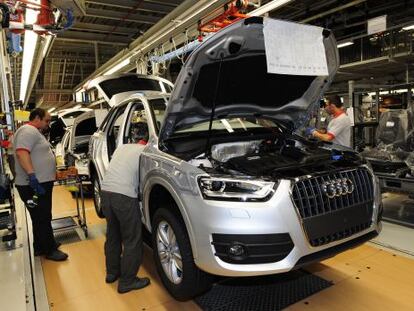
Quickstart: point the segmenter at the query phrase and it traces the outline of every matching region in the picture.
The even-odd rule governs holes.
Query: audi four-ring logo
[[[354,190],[354,185],[352,181],[348,178],[344,178],[340,179],[337,179],[325,182],[321,185],[322,187],[322,191],[330,198],[338,197],[344,195],[351,194]]]

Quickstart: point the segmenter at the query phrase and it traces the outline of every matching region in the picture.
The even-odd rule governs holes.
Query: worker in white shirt
[[[351,147],[351,121],[349,117],[345,112],[343,108],[343,104],[339,96],[333,95],[326,98],[325,106],[325,110],[332,116],[332,120],[329,123],[326,132],[321,131],[314,128],[309,128],[306,130],[306,134],[323,141],[331,142],[342,146]]]
[[[138,197],[139,187],[139,161],[140,155],[145,147],[142,142],[137,144],[126,144],[117,148],[113,155],[101,186],[102,191],[101,195],[103,212],[107,221],[107,230],[105,246],[106,268],[106,283],[114,283],[119,277],[118,290],[119,293],[125,293],[134,290],[144,288],[150,284],[149,278],[138,278],[137,273],[142,260],[143,247],[142,240],[142,231],[141,214]]]

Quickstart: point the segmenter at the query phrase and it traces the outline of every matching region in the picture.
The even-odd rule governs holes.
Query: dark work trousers
[[[124,284],[128,284],[134,281],[140,265],[142,261],[143,246],[142,241],[142,231],[141,214],[138,199],[129,197],[121,194],[106,191],[102,191],[101,195],[103,212],[107,221],[107,229],[105,246],[106,266],[107,274],[120,275],[120,282]]]
[[[53,182],[40,183],[46,192],[44,195],[38,195],[38,205],[34,207],[28,207],[26,203],[29,200],[33,199],[34,191],[30,186],[16,186],[20,196],[26,207],[29,212],[32,222],[32,226],[34,243],[33,244],[34,250],[42,254],[47,255],[57,249],[51,224],[52,216],[52,200]]]

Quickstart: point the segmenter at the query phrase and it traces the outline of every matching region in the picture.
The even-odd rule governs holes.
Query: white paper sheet
[[[381,32],[386,31],[387,27],[387,15],[383,15],[375,18],[369,19],[367,22],[367,33],[369,34],[373,34]]]
[[[352,107],[350,107],[346,109],[346,113],[348,117],[349,117],[351,122],[351,126],[354,126],[355,125],[354,114],[354,108]]]
[[[305,25],[266,18],[264,20],[264,36],[267,64],[268,72],[276,74],[305,75],[325,76],[328,75],[328,69],[322,33],[323,28],[314,26]]]

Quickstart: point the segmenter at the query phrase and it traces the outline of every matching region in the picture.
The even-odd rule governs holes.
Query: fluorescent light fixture
[[[264,5],[253,11],[248,13],[249,16],[260,16],[282,6],[287,4],[293,0],[274,0]]]
[[[345,42],[339,43],[337,46],[337,48],[340,48],[352,45],[355,43],[352,41],[347,41]]]
[[[413,30],[414,28],[414,24],[410,25],[409,25],[402,28],[404,30]]]
[[[48,109],[49,114],[50,113],[54,111],[55,109],[56,111],[56,107],[51,107],[53,108]]]
[[[130,58],[128,58],[123,61],[119,63],[104,73],[103,75],[109,75],[115,73],[124,67],[130,64]]]
[[[23,60],[22,67],[22,72],[20,86],[20,94],[19,99],[25,102],[26,95],[32,66],[36,47],[38,35],[32,31],[27,30],[25,33],[24,38]],[[37,11],[27,8],[26,7],[25,22],[27,24],[33,24],[36,22],[38,13]],[[34,0],[35,3],[40,4],[40,0]]]

